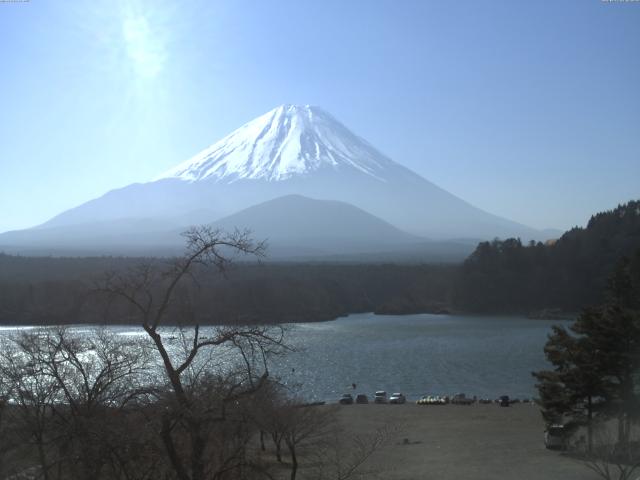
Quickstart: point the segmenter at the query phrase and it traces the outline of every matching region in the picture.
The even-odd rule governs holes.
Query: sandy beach
[[[581,463],[558,452],[545,449],[543,438],[544,425],[537,406],[530,404],[518,404],[505,408],[494,405],[481,405],[461,406],[455,405],[433,406],[422,406],[409,403],[403,405],[347,405],[339,407],[338,418],[346,431],[361,434],[372,432],[385,425],[397,425],[400,429],[367,462],[367,469],[377,473],[377,478],[394,479],[436,479],[441,480],[480,479],[515,479],[519,480],[538,479],[589,480],[599,478]]]

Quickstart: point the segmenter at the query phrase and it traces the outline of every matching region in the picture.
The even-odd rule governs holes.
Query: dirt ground
[[[385,425],[397,426],[398,430],[391,437],[387,443],[373,454],[365,466],[377,477],[390,480],[421,479],[455,480],[510,479],[521,480],[536,479],[589,480],[599,478],[580,462],[568,457],[560,452],[547,450],[544,446],[543,437],[544,425],[537,406],[529,404],[518,404],[505,408],[495,405],[470,405],[421,406],[409,403],[404,405],[345,405],[339,407],[338,418],[345,431],[358,434],[365,434]]]

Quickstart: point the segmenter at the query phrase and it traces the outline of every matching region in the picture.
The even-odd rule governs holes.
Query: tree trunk
[[[297,456],[296,453],[295,444],[291,442],[287,442],[287,445],[289,449],[291,457],[291,471],[290,480],[295,480],[296,478],[298,466]]]
[[[191,431],[190,432],[192,448],[191,462],[192,466],[192,471],[191,480],[204,480],[205,474],[204,455],[206,442],[202,435],[201,426],[197,419],[191,419],[188,424]]]
[[[276,458],[279,463],[282,463],[281,450],[281,444],[282,438],[277,435],[279,434],[272,434],[272,439],[276,448]]]
[[[618,445],[624,445],[624,439],[625,435],[624,432],[625,428],[624,413],[623,414],[622,412],[618,414]]]
[[[588,420],[587,427],[588,449],[588,453],[591,454],[593,447],[593,427],[592,423],[593,417],[593,412],[592,397],[588,395]]]
[[[42,476],[43,480],[49,480],[49,475],[45,452],[43,442],[41,438],[37,438],[38,455],[40,464],[42,469]]]
[[[621,422],[622,432],[620,442],[621,447],[626,450],[629,444],[630,439],[630,435],[631,419],[629,414],[624,411],[621,415]]]
[[[190,480],[188,474],[187,474],[175,448],[174,442],[171,434],[170,421],[166,413],[163,417],[161,433],[161,437],[169,458],[171,465],[175,471],[178,479],[181,480]]]

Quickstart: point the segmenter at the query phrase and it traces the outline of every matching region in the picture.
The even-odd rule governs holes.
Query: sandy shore
[[[536,479],[589,480],[599,478],[579,462],[564,455],[560,452],[547,450],[543,442],[544,425],[538,409],[535,405],[518,404],[505,408],[494,405],[459,406],[455,405],[435,406],[420,406],[410,403],[403,405],[357,405],[339,406],[338,418],[345,431],[361,434],[374,431],[383,425],[396,425],[400,427],[387,444],[374,453],[367,463],[367,467],[385,479],[427,479],[450,480],[513,479],[521,480]]]

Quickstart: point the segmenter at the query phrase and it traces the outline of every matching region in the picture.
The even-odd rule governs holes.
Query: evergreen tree
[[[596,362],[595,366],[601,377],[604,388],[604,406],[609,415],[618,418],[618,443],[623,446],[628,445],[631,423],[638,418],[638,409],[640,405],[640,395],[636,390],[639,385],[637,374],[640,370],[640,319],[638,313],[621,308],[619,304],[611,304],[596,310],[590,315],[581,315],[571,329],[588,342],[587,348],[593,353]]]
[[[585,309],[568,331],[564,328],[555,327],[545,347],[545,355],[554,368],[550,371],[534,372],[537,380],[543,416],[548,423],[560,422],[568,418],[571,426],[587,425],[590,449],[592,444],[591,430],[596,417],[615,417],[618,421],[618,444],[624,448],[628,445],[632,423],[640,418],[640,286],[638,269],[640,256],[639,251],[633,260],[623,259],[610,278],[606,304],[600,307]]]
[[[603,398],[606,391],[606,383],[599,368],[598,352],[589,345],[589,339],[584,337],[580,338],[563,327],[554,327],[545,348],[546,359],[555,367],[550,371],[542,371],[532,373],[538,381],[537,387],[540,395],[539,402],[542,408],[542,414],[548,425],[555,423],[564,424],[570,433],[581,426],[587,426],[588,447],[591,451],[593,439],[592,430],[595,419],[601,416],[604,412]],[[591,316],[593,311],[584,311],[583,316]]]

